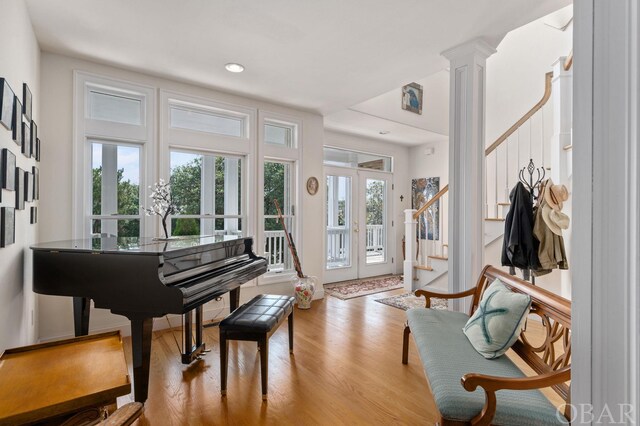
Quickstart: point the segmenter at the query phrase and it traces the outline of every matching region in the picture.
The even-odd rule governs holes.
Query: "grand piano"
[[[184,343],[190,350],[183,350],[182,363],[190,362],[203,352],[205,347],[202,341],[202,305],[230,291],[230,310],[238,307],[240,285],[267,272],[267,261],[252,252],[253,239],[234,236],[182,237],[173,240],[161,241],[149,238],[100,236],[88,239],[52,242],[33,245],[33,288],[36,293],[73,297],[75,336],[88,334],[91,299],[96,307],[108,309],[113,313],[127,317],[131,325],[135,401],[145,402],[148,395],[149,370],[153,323],[153,318],[171,314],[184,314]],[[195,345],[191,347],[193,311],[196,318]]]

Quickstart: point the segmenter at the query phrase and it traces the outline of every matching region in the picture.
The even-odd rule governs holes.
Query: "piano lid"
[[[154,255],[168,255],[172,252],[183,252],[188,249],[213,244],[224,245],[224,242],[235,242],[251,237],[243,237],[232,235],[223,235],[219,236],[192,236],[176,237],[169,240],[160,240],[148,237],[141,238],[133,237],[97,236],[87,239],[47,242],[32,245],[30,249],[38,251],[63,251],[97,253]]]

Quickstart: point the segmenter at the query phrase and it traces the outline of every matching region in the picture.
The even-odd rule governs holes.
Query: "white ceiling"
[[[479,36],[496,43],[509,31],[566,5],[571,0],[461,0],[451,1],[429,0],[187,0],[27,0],[35,32],[43,50],[79,57],[318,112],[325,115],[337,112],[366,124],[377,104],[391,98],[398,104],[397,91],[389,91],[443,70],[447,64],[439,54],[446,49]],[[427,129],[434,138],[445,131],[437,117],[425,123],[410,117],[406,131]],[[246,72],[232,75],[223,68],[228,61],[245,64]],[[388,108],[386,120],[391,129],[398,113]]]

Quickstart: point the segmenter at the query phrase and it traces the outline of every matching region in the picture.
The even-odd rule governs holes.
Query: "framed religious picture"
[[[27,84],[23,82],[23,113],[27,121],[30,122],[32,119],[32,94]]]
[[[10,150],[5,148],[6,149],[2,149],[1,157],[0,170],[1,175],[0,180],[2,189],[5,189],[11,191],[15,191],[15,179],[16,157]]]
[[[14,111],[12,121],[12,130],[13,134],[12,135],[13,139],[18,146],[22,146],[22,104],[16,96],[14,99]]]
[[[14,109],[15,95],[5,78],[0,78],[0,123],[8,130],[12,130]]]
[[[423,87],[416,83],[411,83],[402,87],[402,109],[418,114],[422,114],[423,92]]]
[[[0,210],[0,247],[5,247],[14,243],[15,241],[15,209],[10,207],[2,207]]]
[[[319,188],[319,183],[317,178],[315,177],[311,177],[307,179],[306,186],[307,192],[311,195],[315,195],[317,192]]]

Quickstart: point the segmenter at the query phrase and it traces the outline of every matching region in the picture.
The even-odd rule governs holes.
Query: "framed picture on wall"
[[[32,120],[31,122],[30,143],[30,151],[31,157],[35,157],[37,138],[37,127],[36,122]]]
[[[1,157],[0,170],[0,179],[2,188],[11,191],[15,191],[15,177],[16,157],[10,150],[5,148],[6,149],[2,149]]]
[[[33,165],[32,169],[33,181],[33,200],[39,200],[39,169]]]
[[[16,199],[15,208],[19,210],[24,210],[25,200],[24,196],[25,194],[24,188],[25,184],[24,178],[25,178],[24,170],[20,168],[15,168],[15,189]]]
[[[25,202],[32,202],[33,200],[34,188],[33,176],[30,172],[26,171],[24,173],[24,196]]]
[[[12,122],[13,122],[12,127],[12,133],[13,139],[18,146],[22,146],[22,125],[21,127],[22,119],[22,104],[16,96],[14,99],[14,110]]]
[[[39,162],[40,160],[41,146],[41,142],[39,138],[36,139],[35,154],[35,160]]]
[[[36,224],[37,222],[37,207],[33,206],[30,209],[30,224]]]
[[[22,144],[21,151],[23,155],[27,157],[31,157],[31,130],[29,124],[25,122],[22,122]]]
[[[414,82],[406,85],[402,87],[402,109],[418,114],[422,114],[423,94],[423,86]]]
[[[15,95],[5,78],[0,78],[0,123],[8,130],[12,130],[14,109]]]
[[[15,241],[15,209],[8,207],[2,207],[0,210],[0,247],[5,247],[14,243]]]
[[[32,119],[32,94],[27,84],[23,82],[23,113],[27,121],[30,122]]]

